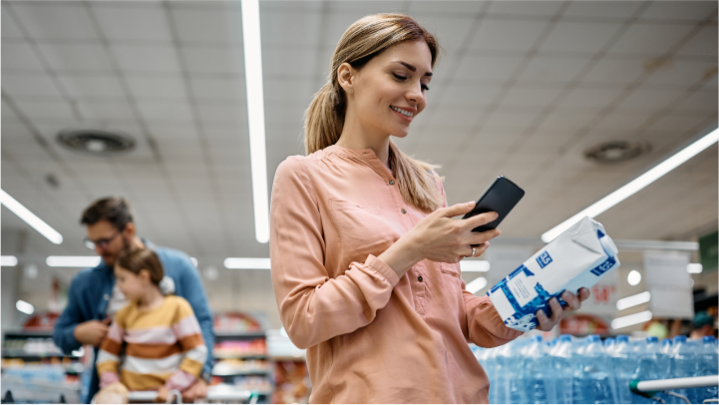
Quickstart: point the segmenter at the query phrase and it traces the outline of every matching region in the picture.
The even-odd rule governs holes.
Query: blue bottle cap
[[[571,335],[561,335],[559,339],[560,342],[571,342],[572,339]]]
[[[593,343],[601,340],[599,335],[593,334],[588,336],[588,342]]]
[[[620,335],[618,336],[617,337],[617,343],[622,343],[620,342],[627,343],[629,340],[629,336],[627,335]]]
[[[658,337],[654,336],[649,336],[651,337],[647,337],[646,340],[647,343],[657,343],[658,341]]]
[[[542,336],[534,335],[536,336],[532,336],[531,339],[532,342],[542,342]]]
[[[685,342],[687,341],[687,337],[684,335],[679,335],[674,338],[674,342]]]
[[[713,336],[704,336],[703,338],[703,342],[706,343],[712,343],[717,339]]]

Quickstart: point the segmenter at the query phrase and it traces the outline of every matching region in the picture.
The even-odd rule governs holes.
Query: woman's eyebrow
[[[416,72],[416,67],[412,66],[412,65],[405,62],[399,61],[395,62],[398,63],[400,63],[411,71],[414,72]],[[428,72],[423,75],[431,77],[433,74],[432,72]]]

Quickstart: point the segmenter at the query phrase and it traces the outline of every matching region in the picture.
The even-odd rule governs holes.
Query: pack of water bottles
[[[631,339],[625,335],[603,340],[597,335],[591,335],[585,338],[576,338],[569,335],[563,335],[550,342],[544,342],[540,336],[519,340],[491,349],[473,348],[476,357],[485,370],[490,380],[489,403],[572,404],[650,404],[658,402],[631,392],[629,386],[631,381],[718,375],[718,350],[717,341],[713,336],[698,340],[687,340],[686,336],[679,336],[672,340],[666,339],[660,342],[655,336],[644,339]],[[701,404],[704,400],[717,398],[717,387],[680,390],[676,392],[685,396],[693,403]],[[656,395],[668,404],[682,403],[678,398],[661,393]]]

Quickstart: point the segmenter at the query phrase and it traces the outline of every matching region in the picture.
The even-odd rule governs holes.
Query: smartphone
[[[483,232],[497,228],[497,227],[505,217],[521,199],[525,195],[525,191],[504,176],[498,176],[491,185],[479,199],[472,211],[466,214],[462,219],[466,219],[479,214],[493,211],[498,213],[497,219],[487,224],[474,228],[472,232]]]

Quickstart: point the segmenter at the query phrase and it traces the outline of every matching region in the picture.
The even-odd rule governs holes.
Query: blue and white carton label
[[[553,297],[557,297],[562,305],[566,304],[559,296],[567,290],[576,294],[581,287],[590,288],[607,273],[620,265],[617,256],[618,251],[612,239],[607,235],[603,226],[589,217],[585,217],[539,251],[491,289],[487,294],[507,327],[526,332],[535,328],[539,324],[535,314],[538,310],[543,309],[551,316],[551,309],[547,302]]]

